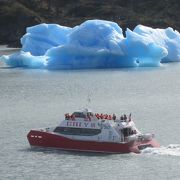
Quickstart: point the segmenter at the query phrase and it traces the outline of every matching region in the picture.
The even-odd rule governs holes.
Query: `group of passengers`
[[[113,115],[103,114],[102,113],[100,114],[96,113],[95,116],[99,119],[103,119],[112,120],[116,120],[116,116],[114,113]],[[125,114],[121,116],[120,119],[122,121],[127,121],[128,118],[127,118],[126,114]]]
[[[124,116],[123,114],[120,118],[121,121],[127,121],[127,117],[125,113]]]
[[[91,113],[87,113],[87,115],[83,115],[82,117],[82,115],[80,116],[76,114],[71,114],[71,115],[68,113],[65,114],[65,119],[68,120],[75,120],[77,118],[83,118],[87,120],[91,120],[91,117],[94,115]]]
[[[73,114],[69,115],[71,114],[67,113],[65,115],[65,119],[68,120],[75,120],[75,115]]]
[[[115,114],[111,115],[105,114],[100,113],[102,114],[96,113],[95,116],[99,119],[103,119],[112,120],[116,120],[116,115]]]
[[[115,120],[116,120],[116,115],[114,114],[112,115],[95,113],[96,118],[99,119]],[[68,113],[65,114],[65,119],[68,120],[75,120],[76,117],[75,114],[71,114],[71,115]],[[88,113],[85,117],[85,119],[90,120],[91,120],[92,115],[93,116],[92,112],[91,114]],[[128,119],[126,115],[125,114],[121,116],[120,119],[122,121],[127,121],[127,119]]]

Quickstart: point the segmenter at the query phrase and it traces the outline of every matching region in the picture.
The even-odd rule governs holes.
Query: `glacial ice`
[[[164,47],[167,51],[168,52],[167,56],[164,57],[161,62],[171,62],[180,61],[180,34],[179,32],[175,30],[175,31],[171,28],[170,27],[166,29],[154,29],[149,27],[141,26],[143,25],[140,25],[136,26],[133,32],[137,33],[138,34],[144,38],[148,38],[146,39],[150,42],[154,42],[158,45]]]
[[[34,56],[29,52],[20,51],[20,52],[15,53],[11,55],[5,55],[1,57],[2,61],[3,61],[8,65],[12,67],[17,67],[34,68],[44,68],[46,63],[46,57],[44,56]]]
[[[21,38],[22,50],[22,51],[29,52],[33,55],[35,56],[44,55],[48,49],[49,49],[53,47],[59,46],[67,43],[68,35],[72,28],[66,27],[61,26],[56,24],[40,24],[32,27],[28,27],[26,31],[28,32]]]
[[[167,62],[180,61],[180,33],[171,28],[163,29],[155,29],[141,25],[136,26],[134,30],[127,29],[124,36],[121,28],[114,22],[99,20],[88,20],[78,26],[72,28],[58,25],[56,24],[40,24],[32,27],[28,27],[25,35],[21,39],[22,48],[20,52],[7,56],[2,56],[0,59],[10,66],[15,67],[40,68],[55,69],[75,69],[98,68],[112,68],[131,67],[154,66],[160,66],[161,63]]]

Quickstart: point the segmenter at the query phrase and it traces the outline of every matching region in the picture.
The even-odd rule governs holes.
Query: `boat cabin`
[[[107,141],[113,141],[111,142],[118,141],[125,141],[125,139],[136,134],[138,132],[139,132],[136,128],[131,118],[129,118],[125,121],[124,119],[118,118],[107,118],[111,116],[112,117],[116,115],[114,114],[112,115],[102,114],[102,117],[98,116],[95,112],[95,114],[91,111],[87,109],[85,109],[81,111],[76,111],[69,115],[69,113],[65,114],[65,120],[61,122],[60,126],[56,127],[53,132],[56,133],[61,134],[67,137],[72,137],[76,139],[81,138],[88,140]]]

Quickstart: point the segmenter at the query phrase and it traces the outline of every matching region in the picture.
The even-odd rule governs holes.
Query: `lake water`
[[[61,71],[35,70],[16,68],[8,68],[1,63],[0,68],[0,148],[0,179],[21,180],[44,180],[48,179],[57,180],[103,180],[120,180],[180,180],[180,175],[180,91],[180,63],[166,64],[159,68],[118,69],[101,70]],[[29,130],[33,128],[45,127],[57,125],[62,119],[65,113],[70,112],[86,106],[97,112],[122,114],[131,112],[134,120],[137,126],[141,131],[155,133],[157,139],[162,147],[157,149],[148,149],[143,151],[142,154],[117,154],[109,155],[105,154],[69,152],[53,150],[31,149],[28,143],[26,136]],[[87,102],[90,97],[91,102]]]

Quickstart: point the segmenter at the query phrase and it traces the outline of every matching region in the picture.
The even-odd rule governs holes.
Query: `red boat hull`
[[[132,152],[136,153],[140,153],[140,150],[145,148],[148,147],[159,147],[159,145],[154,139],[146,141],[134,141],[127,143],[121,143],[103,142],[89,141],[75,140],[68,138],[49,132],[42,131],[36,130],[32,130],[28,133],[27,137],[29,142],[31,146],[43,147],[50,148],[57,148],[65,150],[83,151],[96,152],[115,153],[128,153]]]

